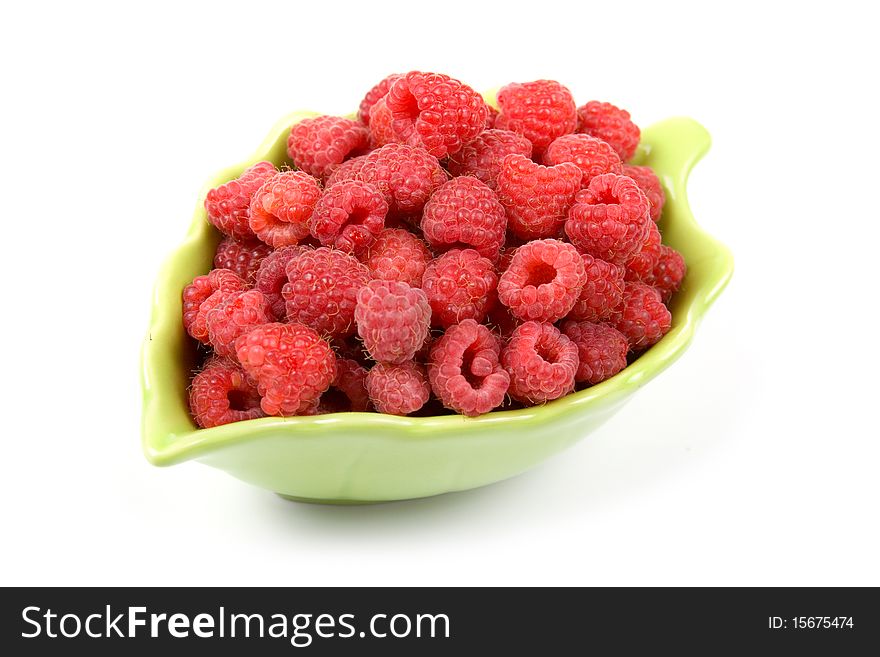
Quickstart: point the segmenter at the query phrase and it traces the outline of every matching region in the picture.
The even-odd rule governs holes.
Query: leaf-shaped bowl
[[[148,461],[163,466],[194,460],[219,468],[242,480],[297,500],[331,503],[359,503],[409,499],[474,488],[515,476],[578,441],[606,421],[640,388],[674,362],[688,346],[704,313],[725,287],[732,274],[733,262],[728,249],[698,228],[687,203],[686,185],[689,172],[710,146],[710,136],[700,124],[688,118],[672,118],[645,129],[634,163],[650,165],[663,183],[668,198],[660,223],[665,241],[684,255],[689,271],[672,304],[672,328],[663,339],[617,375],[600,384],[546,404],[522,410],[498,411],[474,418],[452,415],[432,417],[399,417],[373,413],[345,413],[285,418],[269,417],[198,430],[188,411],[187,390],[197,354],[181,323],[181,293],[186,283],[209,270],[220,235],[207,221],[202,200],[209,189],[237,177],[246,168],[261,159],[287,165],[286,140],[290,125],[315,113],[298,111],[279,121],[251,158],[216,174],[203,187],[187,237],[163,265],[155,287],[151,321],[142,352],[142,384],[143,394],[142,445]]]

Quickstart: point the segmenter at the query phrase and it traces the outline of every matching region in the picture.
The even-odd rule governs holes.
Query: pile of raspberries
[[[213,271],[195,278],[183,291],[183,323],[189,335],[206,346],[204,364],[191,383],[190,402],[193,417],[201,428],[265,416],[309,415],[345,411],[432,415],[454,412],[473,417],[497,409],[541,404],[613,376],[670,330],[671,316],[666,306],[686,273],[682,255],[662,243],[657,223],[664,203],[664,190],[651,168],[629,165],[641,135],[626,110],[595,100],[578,107],[567,87],[550,80],[508,84],[497,93],[497,110],[470,87],[446,75],[416,71],[386,77],[366,94],[354,119],[326,115],[305,119],[291,127],[286,147],[292,168],[261,161],[206,195],[207,218],[224,236],[216,251]]]

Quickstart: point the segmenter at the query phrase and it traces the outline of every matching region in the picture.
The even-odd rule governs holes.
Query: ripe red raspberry
[[[668,304],[675,292],[679,289],[686,274],[687,268],[683,256],[673,248],[661,244],[660,255],[648,282],[659,291],[665,304]]]
[[[577,126],[577,109],[571,93],[566,87],[555,81],[549,80],[540,80],[532,82],[509,84],[499,90],[497,97],[499,112],[494,127],[510,130],[522,134],[532,142],[536,156],[541,154],[557,137],[574,132]]]
[[[391,74],[372,87],[366,94],[359,106],[358,113],[358,119],[366,125],[370,125],[371,119],[372,108],[380,99],[384,98],[391,86],[402,75],[398,74]]]
[[[574,306],[567,316],[568,319],[598,322],[609,318],[619,306],[622,300],[624,285],[624,268],[586,254],[582,254],[586,275],[586,281]]]
[[[290,324],[273,323],[260,326],[239,337],[235,342],[236,355],[248,376],[257,383],[258,391],[262,397],[261,404],[262,410],[269,415],[289,416],[313,409],[322,393],[328,389],[336,375],[335,357],[329,344],[313,330],[301,324],[295,323]]]
[[[344,162],[332,171],[325,179],[325,187],[329,187],[339,182],[358,179],[358,175],[366,160],[367,155],[361,155],[344,161]]]
[[[497,182],[498,198],[506,210],[509,230],[516,236],[524,240],[537,239],[556,236],[580,186],[582,171],[573,163],[564,163],[552,166],[543,166],[522,155],[511,154],[503,159]]]
[[[363,340],[364,345],[374,360],[391,364],[398,364],[413,359],[428,337],[430,331],[431,309],[424,291],[399,281],[373,280],[359,290],[357,297],[357,303],[354,313],[358,333]]]
[[[424,272],[432,257],[427,245],[420,239],[406,230],[402,229],[389,228],[382,231],[363,256],[362,260],[369,270],[372,278],[378,279],[404,282],[413,287],[421,287]]]
[[[311,250],[304,250],[289,261],[286,267],[288,281],[281,291],[286,303],[286,313],[288,321],[301,323],[323,334],[337,338],[344,338],[354,332],[354,312],[358,292],[370,279],[368,269],[353,257],[341,251],[324,247]]]
[[[265,182],[256,192],[251,200],[250,213],[250,227],[259,238],[274,248],[295,244],[309,235],[308,221],[321,194],[320,184],[313,176],[301,171],[286,171],[277,174]]]
[[[491,262],[472,249],[453,249],[434,259],[426,268],[421,287],[425,292],[432,309],[432,324],[436,326],[447,327],[469,318],[481,323],[495,304],[497,298],[496,289],[499,280]]]
[[[247,283],[232,271],[225,269],[214,269],[206,275],[196,277],[191,284],[187,285],[182,293],[183,309],[183,324],[189,335],[203,343],[207,343],[208,337],[205,316],[209,306],[202,307],[209,298],[216,292],[230,293],[246,289]],[[210,306],[212,307],[218,304],[221,298],[219,295]]]
[[[424,367],[410,360],[399,364],[376,363],[369,371],[366,381],[367,391],[372,402],[378,412],[395,415],[407,415],[421,409],[429,399],[431,390]]]
[[[432,193],[447,180],[447,175],[436,158],[422,149],[396,143],[386,145],[369,153],[357,174],[358,179],[376,186],[389,200],[391,209],[403,213],[420,212]]]
[[[317,203],[309,223],[310,233],[324,245],[334,247],[350,253],[360,253],[371,244],[384,228],[385,217],[388,211],[388,204],[383,195],[372,185],[359,181],[353,180],[340,182],[327,188]]]
[[[477,178],[494,190],[497,186],[497,179],[501,169],[501,163],[505,156],[511,154],[518,154],[530,159],[532,154],[532,145],[524,136],[508,130],[492,129],[487,129],[456,153],[449,156],[447,167],[450,173],[454,176],[470,175]]]
[[[500,364],[499,357],[501,349],[501,340],[486,327],[471,319],[467,319],[450,327],[432,346],[429,358],[428,373],[431,388],[446,408],[468,416],[474,416],[489,412],[503,403],[510,381],[509,375]]]
[[[627,366],[627,355],[629,348],[626,337],[611,326],[583,321],[568,321],[563,324],[562,331],[578,347],[579,365],[575,378],[577,382],[595,385],[615,375]]]
[[[507,221],[504,208],[493,191],[478,179],[471,177],[457,177],[437,188],[425,207],[421,222],[421,228],[428,243],[437,251],[444,251],[454,248],[472,248],[493,262],[497,260],[505,238]]]
[[[270,305],[262,293],[257,290],[246,291],[229,293],[221,303],[207,312],[205,318],[209,341],[218,356],[235,358],[235,339],[257,326],[273,322],[274,318]]]
[[[272,163],[264,161],[247,168],[238,178],[208,191],[204,203],[210,223],[224,234],[243,239],[253,238],[254,234],[249,224],[251,198],[265,181],[275,175],[277,171]]]
[[[630,281],[650,283],[650,277],[660,257],[661,250],[661,235],[656,223],[650,222],[647,237],[640,250],[625,263],[625,280]]]
[[[623,165],[622,170],[622,174],[633,179],[648,199],[650,206],[650,215],[653,221],[657,222],[660,218],[665,201],[665,193],[658,177],[650,167],[646,166]]]
[[[393,118],[391,112],[388,108],[384,97],[376,102],[372,108],[371,115],[371,121],[369,126],[370,140],[370,147],[375,149],[390,143],[394,143],[398,141],[392,127]]]
[[[648,200],[631,178],[612,174],[605,174],[593,178],[588,187],[578,193],[570,210],[565,225],[565,231],[572,243],[581,251],[615,264],[624,264],[639,250],[647,239],[650,223]]]
[[[620,159],[616,152],[605,142],[585,134],[571,134],[562,136],[553,141],[544,153],[543,162],[547,165],[553,165],[565,162],[570,162],[578,166],[582,172],[581,187],[586,187],[595,176],[608,173],[622,174],[622,167]]]
[[[609,323],[622,333],[627,339],[631,350],[638,351],[651,346],[661,339],[671,328],[671,315],[662,301],[660,293],[652,287],[643,283],[627,282],[624,289],[623,301],[620,307],[613,315]]]
[[[328,390],[323,393],[318,402],[317,413],[350,412],[364,412],[370,410],[370,401],[366,387],[367,369],[354,360],[337,356],[336,361],[336,375]]]
[[[485,127],[488,111],[482,96],[467,85],[444,74],[412,71],[396,80],[390,87],[385,98],[386,105],[392,116],[392,127],[400,142],[413,146],[422,147],[436,157],[440,158],[460,150],[463,144],[475,138]]]
[[[629,160],[634,154],[640,139],[640,130],[631,120],[630,113],[607,102],[591,101],[577,109],[578,125],[577,129],[579,133],[585,133],[607,142],[617,153],[624,162]]]
[[[286,316],[286,305],[282,293],[283,286],[287,283],[286,265],[289,261],[304,250],[310,248],[299,245],[291,245],[272,251],[262,262],[256,274],[254,287],[263,293],[270,305],[274,316],[278,320],[284,320]]]
[[[523,320],[556,321],[566,316],[571,310],[578,299],[586,280],[584,260],[572,245],[553,239],[531,241],[516,249],[510,263],[498,282],[498,296],[502,304],[508,307],[513,315]]]
[[[304,119],[292,126],[287,143],[287,153],[294,165],[299,169],[320,179],[328,174],[350,156],[360,154],[368,148],[369,131],[359,122],[341,117],[324,115],[313,118]]]
[[[272,252],[272,248],[266,244],[256,239],[248,239],[242,240],[228,236],[223,238],[217,247],[214,258],[213,263],[215,269],[229,269],[246,281],[252,282],[263,259]]]
[[[192,415],[199,427],[208,428],[234,422],[258,418],[264,415],[260,405],[260,398],[255,387],[249,383],[243,371],[236,365],[226,360],[212,359],[193,379],[189,394],[189,402]]]
[[[578,347],[571,340],[550,323],[544,322],[527,321],[514,330],[501,354],[501,362],[510,375],[510,395],[516,400],[526,404],[538,404],[566,395],[574,389],[575,377],[578,367]]]

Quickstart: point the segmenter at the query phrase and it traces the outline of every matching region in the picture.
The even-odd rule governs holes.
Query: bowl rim
[[[642,141],[633,162],[641,162],[651,158],[652,146],[663,134],[674,133],[672,154],[678,164],[672,172],[660,175],[668,196],[675,197],[684,226],[690,239],[697,239],[711,249],[715,267],[694,291],[692,302],[674,315],[673,328],[659,341],[618,374],[601,383],[544,404],[523,409],[494,411],[477,417],[454,415],[419,417],[404,417],[364,412],[344,412],[313,416],[265,417],[200,430],[193,423],[190,431],[174,432],[162,429],[157,417],[164,395],[179,394],[170,386],[161,384],[162,374],[157,354],[158,342],[172,331],[181,331],[178,314],[169,310],[168,294],[181,294],[169,280],[179,255],[202,240],[213,229],[207,221],[203,203],[208,190],[236,177],[248,166],[265,159],[293,123],[319,114],[311,111],[295,111],[281,118],[250,157],[211,176],[201,190],[194,215],[185,238],[164,261],[156,280],[149,328],[142,344],[140,373],[143,402],[141,430],[143,451],[147,459],[155,465],[170,465],[199,457],[220,448],[285,431],[291,440],[312,435],[332,424],[351,432],[380,429],[386,439],[411,441],[441,432],[458,433],[477,430],[480,426],[506,424],[520,428],[577,413],[597,401],[626,397],[662,372],[686,350],[704,313],[726,287],[733,273],[733,256],[727,248],[700,228],[692,214],[686,196],[687,179],[693,167],[712,145],[710,135],[695,119],[676,117],[652,125],[642,131]]]

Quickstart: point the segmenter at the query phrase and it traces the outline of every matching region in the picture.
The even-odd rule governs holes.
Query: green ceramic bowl
[[[168,465],[194,460],[222,469],[239,479],[297,500],[331,503],[362,503],[416,498],[483,486],[516,475],[580,440],[608,419],[641,387],[670,365],[688,347],[701,318],[732,276],[732,258],[729,250],[699,229],[687,205],[686,184],[690,170],[709,148],[710,136],[702,126],[688,118],[669,119],[644,130],[635,162],[652,166],[666,188],[667,200],[661,223],[665,242],[682,252],[688,265],[688,274],[672,305],[673,322],[669,334],[622,372],[601,384],[544,405],[523,410],[493,412],[473,419],[455,415],[413,418],[370,413],[340,413],[308,417],[264,418],[199,430],[188,415],[187,392],[196,352],[181,323],[181,291],[195,276],[209,271],[219,235],[207,222],[202,201],[207,190],[238,176],[245,168],[260,160],[286,164],[286,138],[291,124],[315,113],[297,112],[280,121],[252,157],[213,176],[203,188],[187,237],[161,268],[154,294],[151,323],[142,351],[143,418],[142,437],[145,455],[154,465]]]

